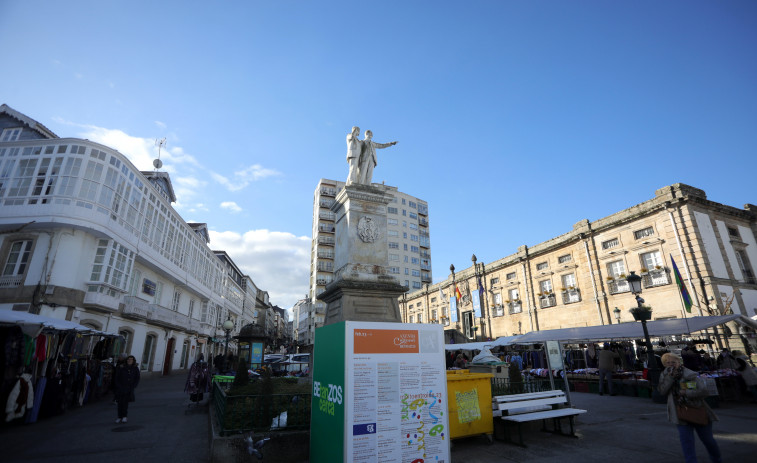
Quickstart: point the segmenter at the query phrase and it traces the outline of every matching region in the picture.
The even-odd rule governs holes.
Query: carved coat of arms
[[[378,225],[374,222],[372,218],[367,216],[363,216],[358,222],[358,236],[362,241],[367,243],[374,242],[378,239],[379,235],[379,229]]]

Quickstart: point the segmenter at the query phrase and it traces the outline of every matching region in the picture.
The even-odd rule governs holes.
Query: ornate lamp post
[[[473,254],[471,258],[474,268],[474,274],[476,278],[474,285],[476,285],[478,281],[478,273],[477,258],[475,254]],[[476,341],[478,341],[477,332],[478,328],[479,327],[475,326],[473,328]],[[483,310],[482,303],[484,302],[479,299],[479,305],[480,309],[478,310]],[[473,318],[475,319],[475,313]],[[482,334],[483,336],[483,331]]]
[[[641,321],[644,334],[647,352],[647,359],[648,377],[652,390],[651,397],[656,398],[657,392],[656,392],[659,376],[659,372],[648,330],[646,323],[647,319],[651,318],[651,312],[643,310],[642,305],[644,302],[640,295],[642,291],[642,278],[631,271],[627,279],[628,282],[637,302],[637,314],[633,314],[636,320]]]
[[[455,273],[455,269],[454,264],[450,264],[450,270],[452,274],[453,285],[452,286],[452,292],[451,297],[455,297],[456,303],[455,307],[456,313],[456,318],[459,322],[460,318],[460,314],[459,309],[457,302],[456,286]],[[450,318],[451,316],[451,309],[450,311]]]
[[[231,330],[234,328],[234,324],[229,317],[223,324],[222,327],[225,332],[225,344],[224,361],[225,365],[228,361],[228,346]],[[226,369],[228,370],[228,365]]]
[[[615,317],[618,324],[620,323],[621,313],[620,309],[617,307],[615,307],[615,309],[613,311]]]

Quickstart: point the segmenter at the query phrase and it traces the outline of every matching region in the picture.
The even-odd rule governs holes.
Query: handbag
[[[696,407],[689,405],[680,405],[676,405],[676,411],[679,421],[683,421],[690,424],[697,425],[707,425],[709,421],[705,407]]]

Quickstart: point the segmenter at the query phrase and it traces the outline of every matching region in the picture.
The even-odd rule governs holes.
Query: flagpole
[[[682,303],[684,319],[687,327],[687,331],[690,337],[692,336],[690,327],[688,323],[688,318],[686,312],[690,310],[690,308],[687,309],[686,304],[684,297],[684,291],[689,292],[686,289],[685,283],[683,279],[673,258],[672,254],[670,254],[671,262],[673,266],[673,271],[677,289],[678,289],[679,297]],[[691,297],[689,294],[689,298]],[[690,306],[694,304],[690,304]],[[701,312],[701,306],[700,309]]]

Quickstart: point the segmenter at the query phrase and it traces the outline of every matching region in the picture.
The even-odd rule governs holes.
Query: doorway
[[[163,371],[163,375],[168,375],[171,373],[172,365],[173,354],[175,344],[175,340],[176,339],[172,338],[168,341],[167,345],[165,358]]]

